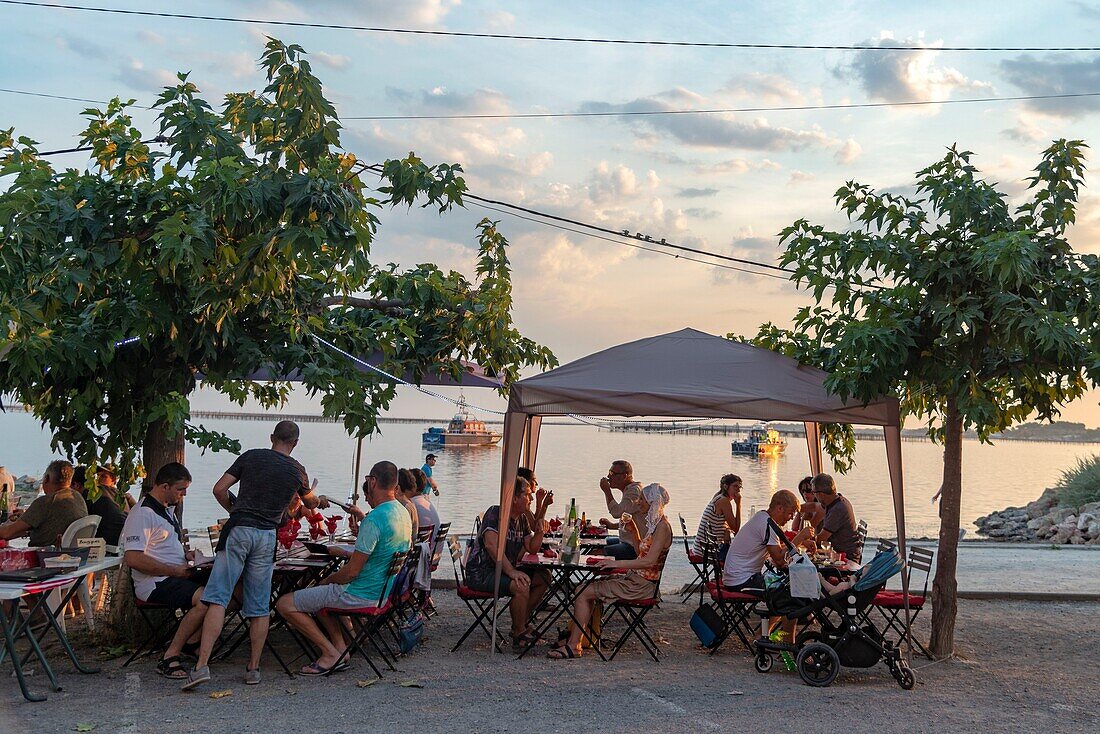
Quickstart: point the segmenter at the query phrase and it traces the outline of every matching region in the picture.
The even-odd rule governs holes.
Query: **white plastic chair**
[[[61,536],[61,548],[71,548],[76,546],[78,539],[94,538],[102,518],[97,515],[89,515],[72,522]],[[94,630],[94,615],[90,596],[89,585],[84,577],[75,583],[79,584],[78,594],[82,605],[89,630]],[[60,600],[60,589],[51,593],[51,609],[55,609]],[[64,630],[64,617],[60,615],[58,620]]]

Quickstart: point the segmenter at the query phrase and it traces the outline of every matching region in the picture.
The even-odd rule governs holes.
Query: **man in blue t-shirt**
[[[332,615],[320,615],[323,632],[311,615],[326,609],[360,609],[379,605],[390,592],[394,580],[388,573],[394,554],[409,551],[412,534],[411,517],[401,502],[396,499],[398,469],[392,462],[382,461],[372,467],[365,484],[365,495],[373,510],[362,518],[355,546],[344,566],[318,586],[297,591],[279,598],[276,605],[279,613],[321,651],[320,657],[300,670],[299,675],[318,676],[328,674],[340,660],[341,669],[347,665],[344,655],[347,646],[340,621]]]
[[[426,457],[425,462],[421,469],[427,478],[427,485],[423,494],[427,494],[427,487],[430,487],[435,495],[439,496],[438,486],[433,477],[433,468],[436,464],[437,458],[435,454],[429,453]]]

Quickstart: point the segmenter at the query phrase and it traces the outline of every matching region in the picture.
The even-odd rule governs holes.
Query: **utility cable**
[[[1012,52],[1067,52],[1100,51],[1099,46],[915,46],[900,44],[870,46],[858,44],[795,44],[671,41],[666,40],[530,35],[383,27],[333,23],[325,23],[180,13],[36,2],[29,0],[0,0],[0,4],[59,10],[72,10],[93,13],[230,23],[407,35],[526,41],[643,46],[779,50],[810,50],[903,51]]]

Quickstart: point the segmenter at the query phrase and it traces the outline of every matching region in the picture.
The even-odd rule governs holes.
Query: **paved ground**
[[[268,664],[262,685],[246,688],[239,680],[244,660],[240,657],[214,668],[215,680],[196,693],[180,694],[176,683],[159,678],[147,661],[122,670],[119,660],[107,661],[100,676],[79,676],[60,663],[65,689],[40,704],[23,703],[14,680],[6,674],[0,693],[0,732],[56,732],[87,730],[98,732],[289,732],[437,732],[639,732],[786,731],[861,732],[1081,732],[1095,729],[1100,672],[1093,655],[1100,632],[1100,604],[962,601],[959,627],[960,649],[967,662],[938,663],[917,671],[918,685],[909,693],[898,688],[883,664],[867,670],[846,670],[830,689],[809,689],[795,675],[775,670],[765,676],[754,671],[750,658],[732,642],[715,657],[700,652],[686,624],[692,609],[669,600],[650,617],[666,657],[656,665],[636,647],[627,648],[614,663],[602,663],[595,657],[559,663],[540,657],[490,656],[484,639],[453,654],[448,651],[469,617],[450,592],[438,591],[441,613],[431,621],[427,643],[381,682],[360,689],[356,682],[371,679],[364,664],[329,679],[288,679]],[[209,694],[227,690],[233,694],[215,700]],[[414,680],[423,688],[399,685]]]

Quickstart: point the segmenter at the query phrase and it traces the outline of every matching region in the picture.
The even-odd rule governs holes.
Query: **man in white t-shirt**
[[[762,571],[766,555],[776,567],[785,568],[787,564],[785,545],[768,522],[769,517],[780,528],[790,521],[799,508],[798,496],[788,490],[781,490],[773,494],[767,511],[758,513],[745,522],[731,541],[724,563],[723,584],[727,590],[763,594],[764,585]],[[796,546],[813,535],[812,526],[808,525],[795,536],[792,542]]]
[[[125,552],[124,560],[132,572],[135,594],[139,600],[187,610],[171,642],[157,665],[158,672],[169,678],[182,679],[187,677],[187,666],[182,657],[183,647],[188,641],[196,642],[208,607],[200,602],[204,587],[194,579],[196,569],[187,562],[194,560],[194,554],[183,547],[179,525],[172,508],[184,497],[191,482],[191,475],[183,465],[174,462],[166,465],[157,472],[152,488],[139,505],[133,508],[128,515],[122,533]]]

